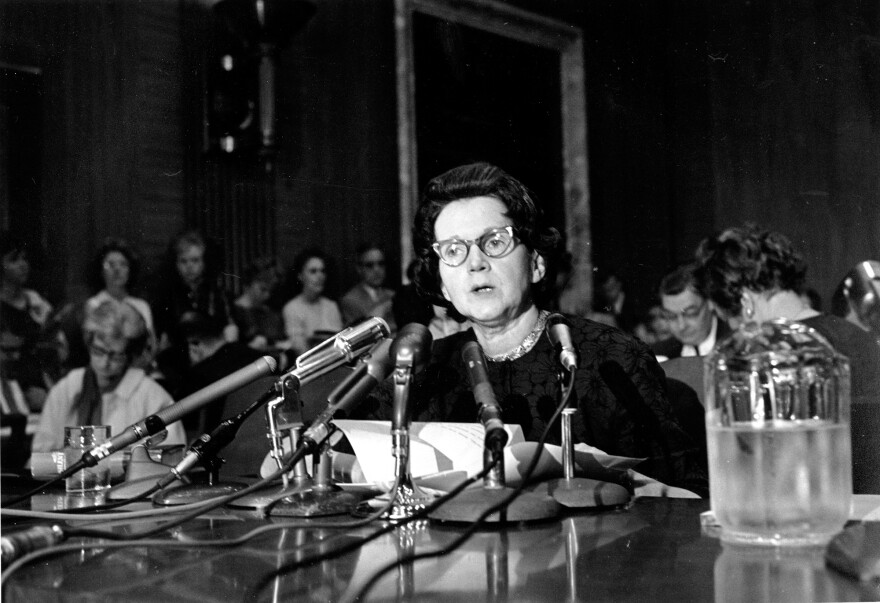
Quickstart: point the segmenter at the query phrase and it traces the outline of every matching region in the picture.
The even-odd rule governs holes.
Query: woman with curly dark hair
[[[414,421],[476,421],[478,412],[461,352],[467,342],[475,338],[486,356],[489,378],[507,424],[521,424],[526,440],[538,439],[559,401],[557,350],[545,334],[561,244],[559,232],[545,223],[542,210],[525,185],[492,164],[476,163],[453,169],[429,181],[415,219],[413,238],[418,265],[414,279],[426,298],[448,309],[449,314],[470,321],[471,329],[434,341],[431,363],[415,377],[410,405]],[[665,376],[645,344],[617,329],[581,317],[569,316],[571,337],[579,358],[573,379],[577,409],[572,426],[576,441],[586,442],[611,454],[646,458],[638,470],[664,482],[705,494],[706,475],[697,444],[682,430],[665,395]],[[377,405],[366,410],[377,416],[391,416],[387,400],[376,394]],[[559,441],[560,429],[555,425],[550,431],[552,440]]]

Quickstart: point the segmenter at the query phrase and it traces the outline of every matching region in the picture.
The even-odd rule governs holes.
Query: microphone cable
[[[416,512],[412,515],[393,522],[388,522],[383,526],[360,540],[327,552],[286,564],[263,576],[253,588],[251,594],[252,598],[256,598],[260,591],[272,580],[301,567],[307,567],[323,561],[333,559],[355,550],[387,533],[420,519],[424,519],[427,515],[459,494],[469,486],[481,480],[496,466],[492,462],[477,474],[464,480],[449,492]]]
[[[289,529],[353,529],[363,527],[380,518],[392,505],[394,501],[390,499],[386,504],[368,516],[347,522],[326,522],[311,520],[294,521],[264,525],[232,539],[221,539],[186,541],[158,539],[119,540],[110,542],[63,544],[46,548],[38,548],[16,559],[4,568],[0,584],[5,583],[12,574],[25,565],[40,559],[70,552],[79,552],[92,549],[116,549],[130,547],[156,547],[189,548],[230,547],[239,546],[267,532]],[[155,509],[150,512],[134,512],[115,515],[112,519],[128,523],[135,517],[177,514],[184,508],[203,507],[217,499],[209,500],[175,507]],[[105,538],[105,532],[87,528],[62,529],[63,534],[59,534],[59,540],[65,540],[70,536]],[[286,552],[314,547],[345,535],[341,534],[322,541],[309,542],[285,549]],[[39,515],[43,518],[52,518],[57,513],[46,513],[22,511],[15,514],[24,513]],[[94,519],[93,515],[84,519]]]
[[[85,463],[80,460],[75,463],[57,475],[28,492],[24,494],[15,497],[11,500],[4,503],[0,506],[3,510],[7,509],[33,497],[47,488],[66,479],[85,467]]]
[[[536,468],[544,449],[545,444],[553,425],[567,406],[572,389],[570,387],[563,395],[554,413],[547,422],[547,424],[537,442],[537,447],[533,456],[523,475],[521,483],[505,498],[487,509],[459,536],[445,546],[438,549],[406,555],[390,562],[373,573],[351,599],[352,602],[361,601],[381,577],[390,571],[400,566],[424,559],[441,557],[454,551],[464,544],[475,532],[485,524],[488,517],[510,505],[513,501],[529,484],[530,479]]]
[[[538,446],[523,476],[521,484],[512,491],[510,495],[480,515],[463,535],[444,548],[396,560],[381,568],[374,573],[352,600],[360,600],[381,576],[400,565],[425,558],[445,555],[455,550],[470,538],[476,530],[483,526],[490,515],[506,507],[524,490],[536,468],[542,454],[553,423],[558,419],[567,404],[573,388],[569,388],[564,394],[537,442]],[[481,480],[495,468],[497,461],[487,465],[477,474],[465,480],[450,491],[410,516],[397,521],[389,523],[361,540],[327,552],[285,565],[272,571],[262,578],[251,593],[255,596],[273,579],[296,569],[332,559],[353,551],[383,535],[395,529],[426,517],[432,512],[459,494],[469,486]]]

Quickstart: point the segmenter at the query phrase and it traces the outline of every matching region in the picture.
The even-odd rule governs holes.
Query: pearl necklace
[[[504,354],[492,356],[487,356],[487,360],[494,362],[500,362],[518,359],[530,351],[535,345],[543,332],[550,313],[549,311],[544,310],[540,311],[538,319],[534,328],[516,348],[510,352]]]

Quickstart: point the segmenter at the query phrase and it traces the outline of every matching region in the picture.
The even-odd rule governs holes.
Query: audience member
[[[663,307],[659,305],[655,305],[650,307],[644,321],[639,323],[636,327],[635,333],[641,340],[650,345],[657,343],[671,337],[672,333],[669,325],[669,321],[666,319]]]
[[[384,286],[386,277],[386,260],[384,250],[376,244],[367,242],[359,245],[356,252],[357,259],[356,270],[361,280],[342,296],[339,303],[344,323],[348,325],[354,324],[371,317],[381,317],[388,323],[392,333],[396,331],[395,317],[392,308],[395,292],[391,289]]]
[[[673,336],[650,346],[659,360],[693,356],[705,356],[714,349],[716,343],[730,334],[731,330],[728,324],[717,317],[712,304],[698,288],[694,275],[696,264],[690,263],[678,267],[667,274],[660,282],[659,291],[664,317]]]
[[[777,232],[759,230],[752,225],[740,228],[731,228],[701,243],[696,254],[699,265],[696,271],[697,281],[718,309],[732,320],[763,322],[778,318],[800,322],[816,330],[840,353],[848,357],[851,365],[853,484],[856,492],[880,493],[880,434],[876,428],[865,429],[872,422],[880,427],[880,349],[865,331],[839,317],[820,313],[807,306],[801,297],[806,267],[801,255],[796,252],[788,238]]]
[[[64,426],[97,424],[110,426],[112,435],[117,435],[129,426],[174,403],[169,394],[140,368],[132,367],[132,362],[141,355],[148,339],[144,317],[128,303],[114,300],[106,300],[98,306],[88,310],[83,327],[91,361],[87,367],[72,370],[50,390],[40,417],[40,422],[31,447],[35,453],[61,449],[63,445]],[[165,444],[185,444],[184,429],[178,421],[169,426]]]
[[[3,315],[0,315],[0,427],[10,430],[8,437],[4,435],[0,452],[0,461],[4,470],[18,470],[23,468],[28,457],[30,445],[28,441],[27,430],[28,417],[33,410],[39,410],[45,397],[45,390],[39,390],[42,394],[36,405],[32,405],[28,399],[28,395],[19,384],[17,375],[24,338],[9,330]]]
[[[262,353],[243,343],[226,341],[223,332],[225,323],[207,315],[195,311],[185,313],[180,322],[180,328],[188,343],[188,350],[191,366],[185,375],[178,398],[182,399],[260,358]],[[189,415],[183,419],[190,440],[211,431],[225,419],[224,412],[225,397],[221,397]]]
[[[311,248],[303,251],[295,258],[293,268],[301,291],[284,306],[282,313],[285,328],[292,355],[298,356],[321,341],[326,334],[339,332],[343,327],[342,316],[336,303],[323,295],[327,278],[327,267],[326,256],[319,249]]]
[[[240,340],[257,351],[274,353],[277,349],[286,347],[284,325],[281,314],[268,304],[279,281],[279,270],[276,261],[270,257],[254,260],[244,273],[242,294],[234,301],[233,313],[240,332]]]
[[[633,334],[639,319],[638,313],[631,299],[627,294],[623,282],[615,272],[599,270],[595,280],[596,286],[596,298],[594,304],[594,312],[600,315],[610,316],[613,320],[613,325],[628,333]],[[606,319],[599,318],[598,321],[607,323],[612,322]]]
[[[218,250],[202,235],[195,231],[187,231],[172,239],[168,256],[168,276],[161,285],[152,304],[158,340],[157,368],[163,381],[172,393],[180,386],[180,379],[189,366],[187,342],[180,329],[180,319],[186,312],[197,311],[205,314],[224,324],[224,336],[228,342],[238,340],[238,329],[233,320],[230,300],[219,279],[220,263]]]
[[[156,343],[152,312],[147,300],[131,295],[131,290],[136,284],[140,269],[140,262],[134,250],[123,240],[111,237],[104,240],[90,264],[87,280],[94,295],[81,304],[72,302],[67,304],[59,312],[56,318],[61,324],[67,345],[66,362],[67,369],[85,366],[89,361],[89,356],[82,332],[82,324],[84,317],[89,309],[97,308],[102,302],[110,299],[127,302],[139,312],[144,319],[148,334],[148,341],[142,357],[135,360],[134,365],[144,368],[151,364]]]
[[[45,380],[54,376],[56,372],[55,368],[60,362],[60,343],[54,330],[50,328],[50,319],[53,310],[52,305],[37,292],[26,286],[30,276],[31,266],[24,244],[9,233],[5,231],[2,235],[2,273],[0,273],[0,312],[8,328],[22,338],[19,380],[24,387],[46,387],[52,384]]]
[[[20,414],[27,415],[42,409],[51,380],[47,377],[39,375],[39,367],[36,368],[37,375],[34,379],[35,366],[28,366],[28,358],[24,355],[26,330],[21,329],[20,323],[16,321],[16,316],[0,315],[0,383],[0,404],[3,414]]]

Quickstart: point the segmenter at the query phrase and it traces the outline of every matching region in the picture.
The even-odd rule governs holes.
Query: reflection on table
[[[644,601],[648,600],[707,601],[841,601],[876,600],[880,595],[880,585],[862,584],[825,567],[821,549],[786,551],[723,546],[715,536],[701,530],[699,515],[708,508],[708,501],[644,497],[623,508],[579,512],[553,521],[480,530],[452,554],[396,568],[376,581],[365,600],[460,601]],[[223,509],[170,530],[169,539],[188,541],[235,537],[268,522],[289,526],[233,548],[171,548],[140,546],[121,549],[85,549],[28,566],[11,576],[4,594],[8,601],[157,601],[254,600],[344,601],[356,594],[376,570],[407,552],[422,552],[445,546],[462,533],[463,525],[425,522],[395,529],[339,558],[292,570],[286,566],[323,551],[354,543],[373,532],[374,526],[348,530],[293,527],[304,523],[283,518],[262,519],[255,514]],[[156,524],[155,520],[113,524],[115,530],[142,530]]]

